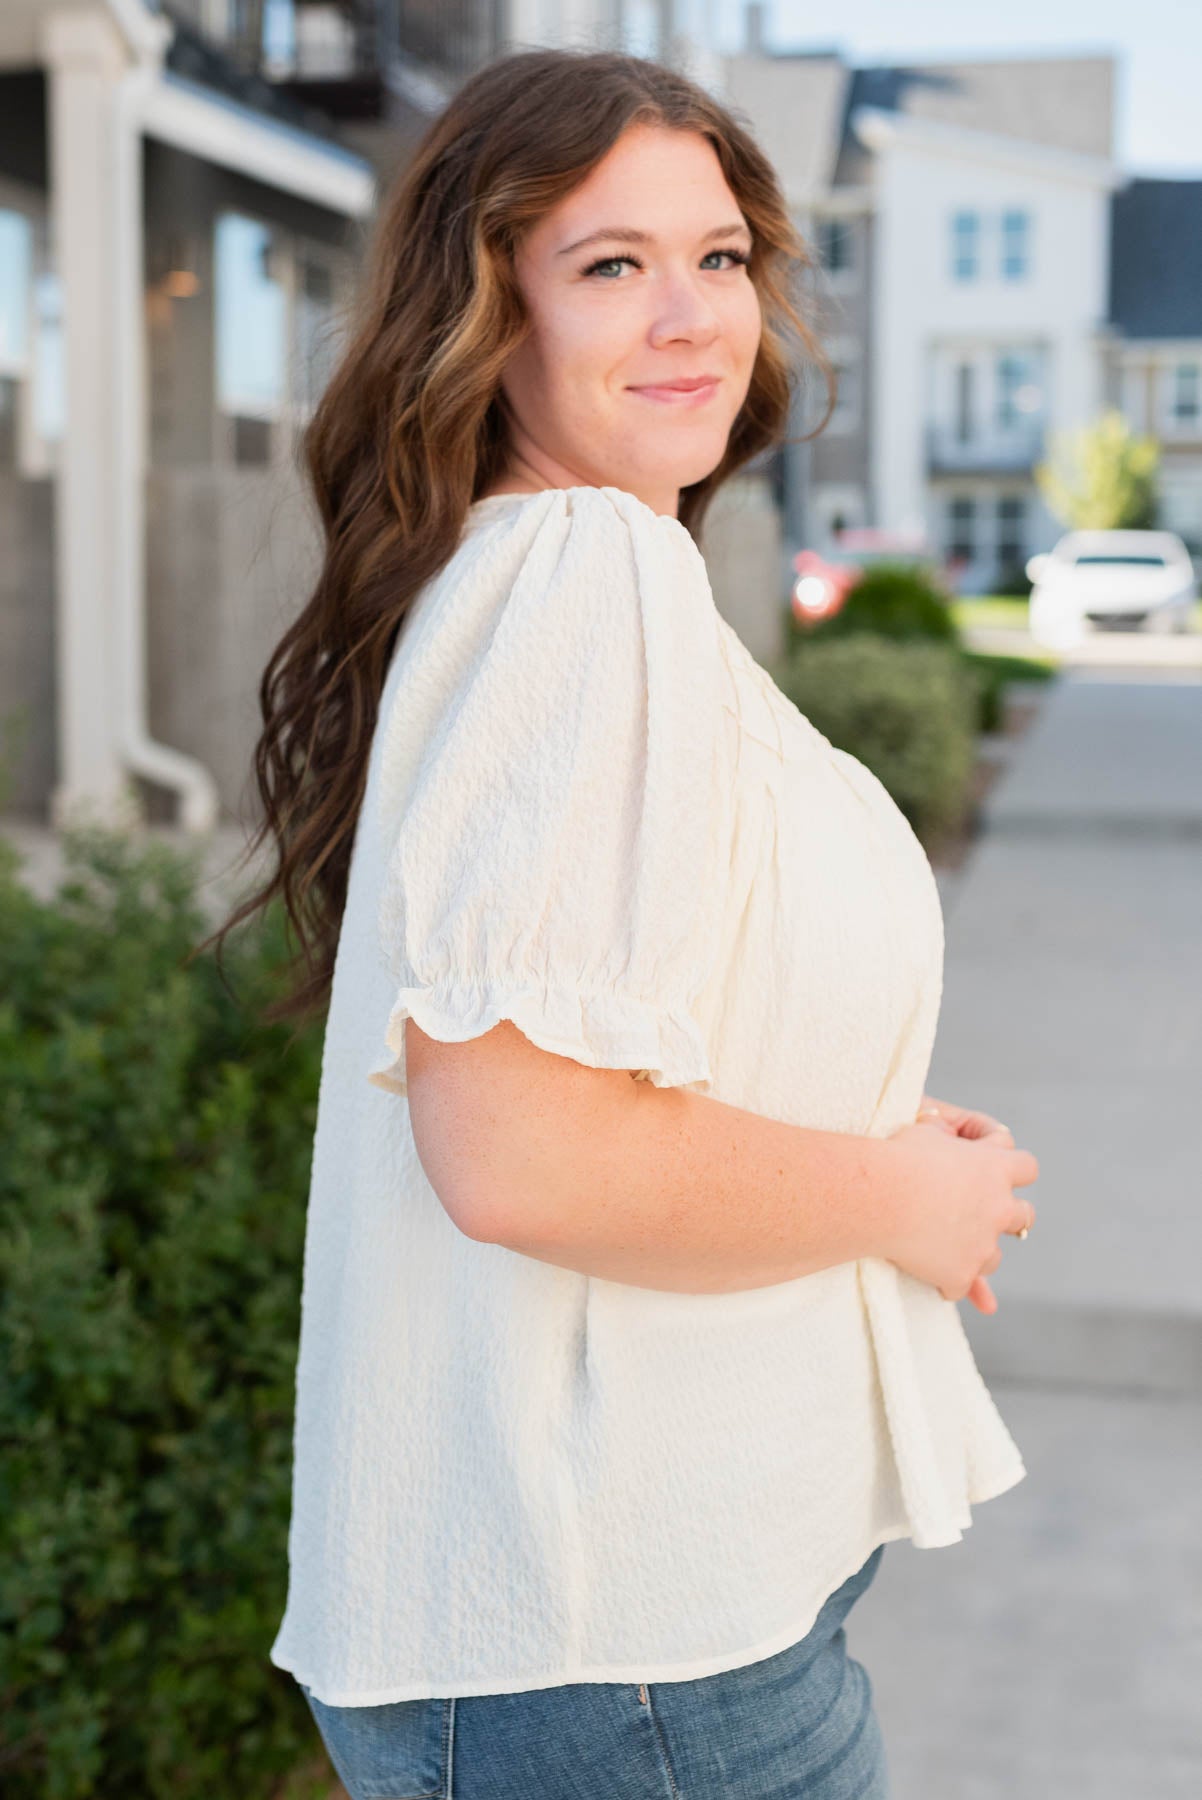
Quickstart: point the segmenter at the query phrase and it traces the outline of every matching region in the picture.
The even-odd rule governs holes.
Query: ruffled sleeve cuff
[[[411,1016],[427,1035],[444,1042],[462,1042],[483,1034],[503,1019],[511,1020],[535,1046],[594,1068],[629,1069],[658,1087],[679,1086],[705,1090],[713,1080],[706,1040],[693,1014],[682,1004],[667,1006],[627,996],[611,988],[584,994],[566,988],[549,990],[536,985],[497,987],[440,982],[400,988],[388,1019],[384,1040],[388,1052],[366,1076],[370,1084],[392,1093],[407,1095],[404,1021]]]

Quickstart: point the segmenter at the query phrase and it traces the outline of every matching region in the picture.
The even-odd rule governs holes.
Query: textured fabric
[[[922,1549],[959,1541],[974,1504],[1010,1489],[1026,1470],[974,1362],[955,1303],[879,1256],[729,1295],[683,1294],[590,1277],[460,1233],[443,1209],[416,1156],[405,1093],[404,1018],[440,1039],[467,1039],[510,1017],[540,1047],[812,1128],[885,1136],[915,1118],[941,1001],[943,934],[938,892],[922,846],[877,779],[790,704],[715,609],[702,557],[684,527],[615,487],[575,487],[477,502],[453,557],[416,599],[387,675],[356,834],[323,1054],[305,1253],[287,1608],[270,1656],[331,1706],[506,1693],[575,1682],[685,1681],[736,1668],[798,1643],[830,1596],[879,1544],[905,1536]]]
[[[809,1633],[795,1645],[746,1666],[692,1681],[628,1684],[587,1682],[486,1697],[428,1698],[375,1707],[331,1707],[304,1690],[319,1733],[352,1800],[599,1800],[670,1800],[683,1794],[690,1800],[889,1800],[888,1768],[869,1675],[848,1652],[845,1619],[876,1576],[885,1548],[878,1545],[864,1565],[827,1599]]]

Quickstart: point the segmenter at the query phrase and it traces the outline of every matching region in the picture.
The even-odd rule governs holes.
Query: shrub
[[[183,967],[181,957],[204,933],[189,860],[159,844],[144,849],[92,829],[64,841],[69,871],[55,899],[43,903],[18,883],[16,853],[0,840],[0,1134],[0,1334],[6,1379],[0,1392],[0,1740],[7,1800],[73,1800],[77,1796],[199,1800],[221,1795],[261,1796],[314,1745],[311,1721],[297,1686],[266,1659],[284,1602],[294,1373],[305,1208],[320,1059],[319,1033],[262,1027],[256,1014],[287,948],[278,914],[230,945],[225,966],[238,998],[227,993],[209,956]]]
[[[1053,662],[996,653],[978,652],[965,649],[961,652],[964,662],[977,675],[979,694],[977,725],[981,732],[995,732],[1003,728],[1006,691],[1013,681],[1031,682],[1051,679],[1057,671]]]
[[[893,639],[922,639],[954,644],[959,639],[949,600],[917,566],[882,564],[866,571],[847,595],[839,611],[813,627],[796,626],[790,637],[793,646],[867,632]]]
[[[1031,578],[1027,572],[1025,561],[1021,560],[1006,565],[1000,572],[995,585],[996,594],[1004,597],[1029,598],[1033,585]]]
[[[834,746],[856,756],[878,777],[920,837],[926,841],[963,821],[975,759],[975,733],[978,698],[976,680],[953,644],[896,641],[880,635],[858,632],[843,638],[809,643],[787,658],[775,676],[781,689]]]

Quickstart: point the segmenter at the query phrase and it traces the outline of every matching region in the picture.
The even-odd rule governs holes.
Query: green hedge
[[[979,688],[978,730],[993,732],[1001,730],[1005,721],[1005,695],[1010,684],[1019,680],[1027,683],[1052,680],[1057,672],[1054,664],[1024,657],[963,649],[961,653],[965,663],[977,677]]]
[[[18,881],[16,852],[0,839],[0,1136],[0,1327],[4,1372],[0,1398],[0,1778],[7,1800],[264,1798],[313,1746],[313,1729],[299,1689],[266,1659],[285,1599],[288,1492],[304,1217],[320,1061],[320,1035],[256,1022],[287,947],[278,915],[226,952],[232,1000],[208,955],[185,968],[180,960],[207,928],[194,903],[196,870],[180,853],[91,830],[67,838],[68,874],[55,900],[40,902]]]
[[[954,645],[925,641],[897,640],[862,631],[852,635],[807,643],[787,657],[774,673],[777,685],[833,745],[854,755],[878,777],[924,842],[962,823],[967,809],[980,701],[977,680]]]
[[[840,609],[830,617],[812,625],[800,625],[790,608],[788,643],[794,650],[809,642],[824,642],[865,632],[900,640],[923,639],[946,643],[958,642],[958,631],[949,597],[936,588],[921,568],[910,565],[881,564],[867,570],[848,593]]]

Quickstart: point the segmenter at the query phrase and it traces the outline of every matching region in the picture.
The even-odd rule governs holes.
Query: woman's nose
[[[656,338],[687,336],[702,341],[711,341],[720,331],[720,320],[709,297],[687,276],[672,281],[661,295],[653,333]]]

